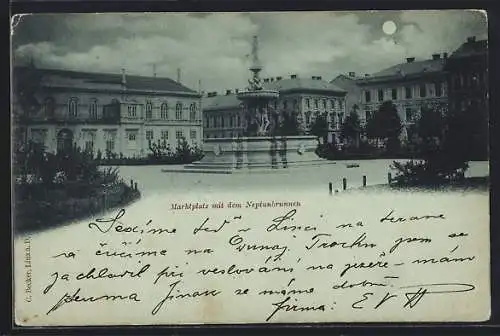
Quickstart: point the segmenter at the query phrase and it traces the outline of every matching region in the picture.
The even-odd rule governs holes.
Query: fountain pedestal
[[[321,159],[314,153],[317,143],[316,137],[312,136],[289,136],[285,137],[250,137],[206,139],[203,147],[205,154],[203,159],[183,167],[185,172],[219,173],[260,172],[266,172],[315,165],[321,165],[330,163],[329,161]]]

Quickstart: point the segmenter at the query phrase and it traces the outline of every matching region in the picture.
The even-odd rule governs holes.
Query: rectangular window
[[[421,98],[426,97],[426,86],[425,84],[421,84],[419,87],[419,91],[420,95]]]
[[[147,130],[146,133],[146,139],[149,140],[153,140],[154,134],[153,135],[153,130]]]
[[[161,133],[161,139],[164,140],[168,140],[168,130],[162,130]]]
[[[442,83],[440,82],[436,82],[435,85],[435,94],[437,97],[441,97],[442,95]]]
[[[106,151],[114,152],[115,148],[115,141],[112,139],[110,139],[106,141]]]
[[[413,112],[411,108],[406,108],[405,113],[406,114],[405,117],[406,121],[409,122],[413,121]]]
[[[136,105],[129,105],[128,108],[128,116],[132,118],[134,118],[137,116],[137,112],[136,114],[137,109]]]
[[[411,87],[405,87],[405,98],[407,99],[411,99],[412,97],[412,91]]]
[[[177,130],[176,133],[176,138],[177,140],[185,138],[184,137],[184,135],[182,130]]]
[[[129,133],[128,136],[128,140],[131,141],[136,141],[136,134],[134,133]]]
[[[384,91],[381,89],[379,89],[378,92],[378,101],[383,101],[384,99]]]
[[[85,151],[88,152],[92,152],[93,150],[93,146],[94,144],[92,140],[86,140],[85,143]]]
[[[365,102],[367,103],[371,102],[371,92],[369,91],[365,91]]]
[[[371,119],[372,115],[370,110],[365,110],[365,120],[368,121]]]
[[[397,90],[398,89],[394,88],[391,90],[391,94],[392,100],[396,100],[398,99],[397,94]]]
[[[197,134],[196,130],[191,130],[190,133],[190,138],[192,139],[196,139],[197,135]]]

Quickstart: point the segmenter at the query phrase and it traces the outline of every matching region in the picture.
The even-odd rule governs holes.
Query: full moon
[[[392,21],[385,21],[382,27],[383,32],[388,35],[391,35],[395,33],[397,28],[396,24]]]

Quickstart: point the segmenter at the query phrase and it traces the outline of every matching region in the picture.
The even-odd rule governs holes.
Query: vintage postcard
[[[14,316],[18,326],[81,326],[349,322],[476,322],[490,319],[490,253],[488,111],[488,45],[487,12],[472,10],[312,12],[35,14],[12,17],[12,105]]]

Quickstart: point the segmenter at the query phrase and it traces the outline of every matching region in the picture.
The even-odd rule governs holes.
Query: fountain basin
[[[317,138],[314,136],[294,136],[280,137],[263,136],[259,137],[247,137],[206,139],[203,148],[205,155],[202,160],[184,166],[183,172],[214,173],[224,173],[229,174],[233,173],[264,172],[282,171],[285,169],[330,164],[334,162],[319,158],[314,152],[317,146]],[[168,169],[161,170],[167,172],[172,171]]]

